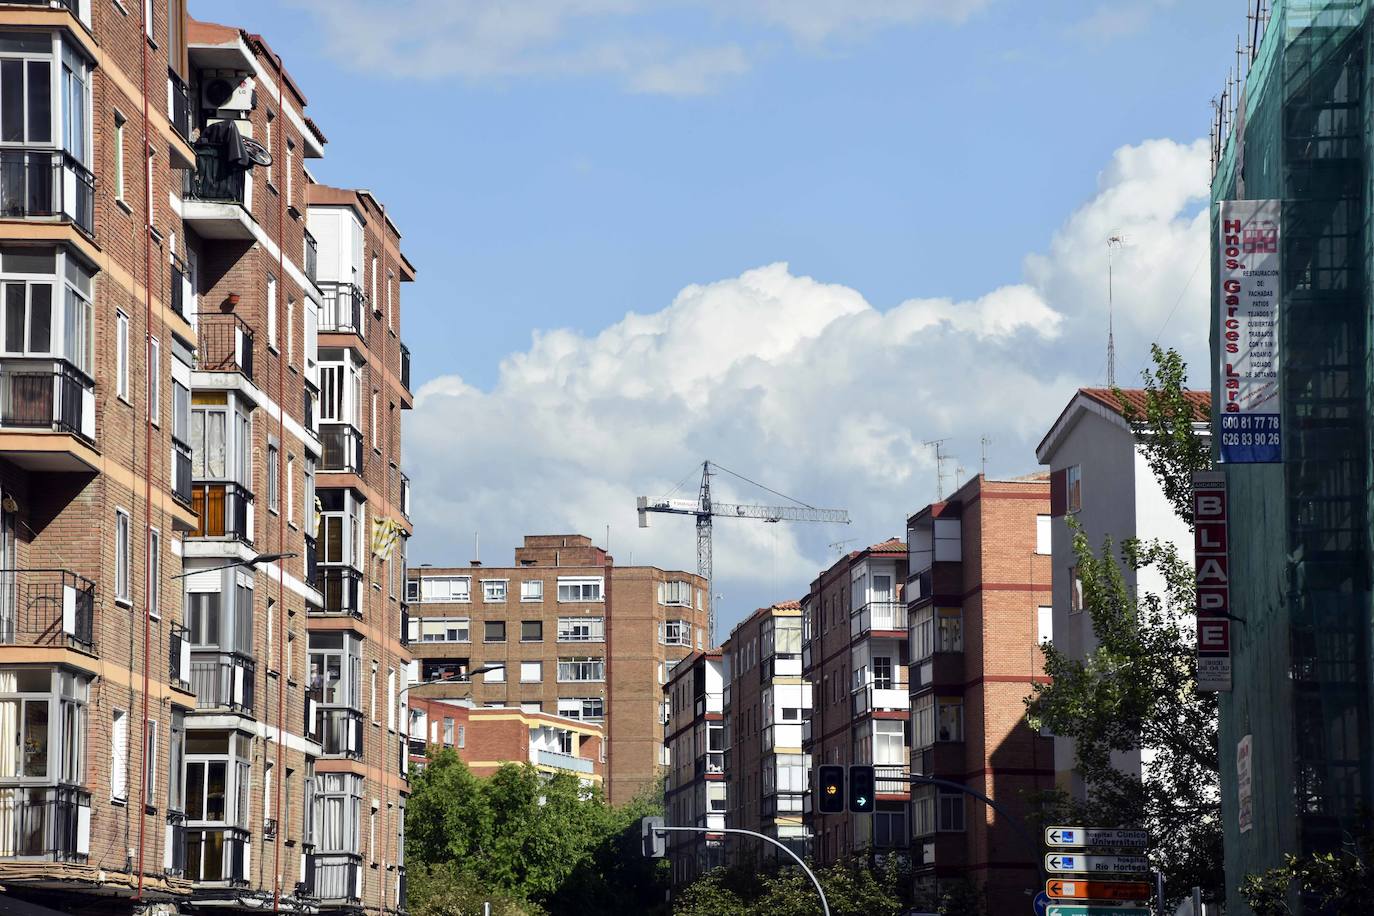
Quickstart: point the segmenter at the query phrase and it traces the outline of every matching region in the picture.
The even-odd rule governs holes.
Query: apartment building
[[[1050,553],[1053,581],[1052,620],[1043,627],[1045,637],[1052,633],[1057,650],[1082,661],[1097,646],[1090,615],[1084,613],[1078,586],[1071,520],[1083,533],[1096,551],[1107,537],[1116,546],[1131,538],[1171,543],[1185,562],[1193,561],[1193,533],[1175,511],[1147,463],[1139,439],[1126,418],[1121,396],[1137,416],[1145,415],[1146,395],[1142,389],[1122,389],[1120,398],[1112,389],[1078,388],[1037,448],[1037,460],[1049,469],[1051,481],[1050,513],[1038,517],[1037,550]],[[1075,769],[1073,739],[1054,738],[1056,784],[1082,801],[1086,789]],[[1121,568],[1125,586],[1131,593],[1165,594],[1165,583],[1158,570]],[[1197,433],[1207,438],[1208,391],[1187,391]],[[1114,764],[1122,771],[1140,775],[1142,762],[1140,751],[1115,754]]]
[[[815,809],[808,786],[807,822],[813,835],[812,856],[825,865],[852,854],[908,847],[907,808],[910,792],[904,777],[908,754],[910,712],[907,689],[907,609],[901,595],[907,572],[907,547],[895,537],[842,557],[813,581],[808,594],[800,601],[804,626],[802,673],[814,691],[810,715],[802,724],[802,748],[812,764],[873,764],[878,768],[874,814],[823,814]]]
[[[412,765],[423,768],[428,752],[451,748],[476,776],[488,776],[507,763],[528,763],[544,775],[571,774],[586,788],[603,783],[606,757],[603,731],[599,723],[543,712],[531,712],[513,707],[474,707],[461,701],[437,700],[409,697],[409,752]]]
[[[726,826],[751,830],[778,839],[803,858],[810,852],[803,812],[810,771],[810,758],[803,750],[803,731],[811,715],[812,686],[802,678],[803,609],[799,602],[788,601],[761,608],[734,627],[723,645],[725,770],[728,785]],[[770,860],[782,855],[773,847],[758,843],[743,843],[732,847],[732,862]]]
[[[687,826],[714,829],[726,828],[727,791],[725,755],[726,741],[723,707],[724,669],[720,651],[695,651],[674,666],[663,689],[667,697],[666,740],[668,766],[664,783],[665,823],[669,826]],[[706,871],[726,864],[725,833],[671,832],[667,834],[667,850],[673,887],[687,884]]]
[[[409,673],[411,694],[430,699],[469,699],[477,706],[510,706],[602,723],[607,741],[606,793],[618,805],[649,788],[666,763],[662,688],[672,665],[706,642],[705,580],[693,574],[644,566],[618,567],[611,556],[581,535],[531,535],[515,551],[513,566],[424,567],[408,571],[409,635],[414,660]]]
[[[1029,794],[1053,787],[1053,744],[1026,726],[1024,701],[1043,674],[1042,641],[1050,636],[1051,560],[1044,533],[1050,508],[1050,482],[1046,474],[1008,480],[974,477],[943,501],[925,507],[908,519],[908,570],[905,595],[909,623],[910,773],[962,783],[994,800],[1013,818],[1025,821]],[[967,880],[984,891],[986,913],[1019,911],[1038,888],[1040,846],[1029,847],[1022,835],[982,803],[956,790],[924,786],[914,788],[911,803],[912,860],[918,889],[934,891],[941,882]]]

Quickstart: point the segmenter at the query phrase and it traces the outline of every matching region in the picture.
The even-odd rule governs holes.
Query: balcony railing
[[[409,477],[402,472],[400,475],[400,510],[403,516],[408,520],[411,518],[411,483]]]
[[[35,150],[7,149],[0,152],[0,216],[7,218],[61,218],[69,220],[88,235],[93,235],[94,178],[90,171],[65,152],[56,150]]]
[[[411,355],[407,346],[403,343],[400,343],[400,380],[402,385],[407,391],[411,390],[410,378],[411,376]]]
[[[303,231],[304,241],[304,264],[306,276],[313,282],[318,282],[318,242],[308,229]]]
[[[0,643],[36,646],[74,646],[93,652],[94,582],[68,570],[55,568],[14,569],[0,569]]]
[[[316,586],[323,596],[323,604],[320,613],[331,615],[362,616],[359,592],[361,573],[350,567],[320,567],[317,574]]]
[[[873,684],[866,684],[854,690],[852,696],[852,711],[854,716],[861,716],[876,711],[892,711],[905,712],[909,710],[910,700],[908,685],[901,682],[893,681],[890,687],[878,687]]]
[[[173,438],[173,486],[172,491],[173,495],[179,502],[188,507],[193,506],[192,455],[190,446]]]
[[[191,827],[186,830],[185,877],[197,882],[225,882],[231,884],[247,883],[248,849],[250,837],[246,830],[229,827]]]
[[[907,626],[907,608],[903,602],[887,600],[870,602],[851,613],[851,636],[857,637],[874,630],[881,631],[901,631],[905,637]]]
[[[8,428],[49,430],[78,436],[90,442],[95,442],[95,415],[94,382],[83,373],[64,360],[21,360],[5,359],[0,362],[0,427]]]
[[[364,444],[361,432],[349,423],[322,423],[320,425],[320,435],[322,453],[319,470],[362,474],[364,469]]]
[[[361,856],[353,853],[315,853],[314,858],[314,896],[323,903],[334,902],[357,902],[361,900]]]
[[[198,517],[198,524],[193,537],[232,538],[251,544],[253,539],[253,494],[239,484],[230,482],[194,482],[191,488],[191,504]]]
[[[183,197],[199,201],[243,204],[245,200],[245,171],[222,163],[220,147],[209,144],[196,147],[196,169],[185,173]]]
[[[170,632],[168,661],[169,665],[169,682],[173,685],[189,691],[191,684],[191,645],[189,639],[189,632],[184,626],[173,624]]]
[[[196,695],[197,709],[230,709],[250,715],[254,713],[256,664],[254,660],[236,653],[198,652],[193,653],[191,663],[191,688]]]
[[[323,332],[348,333],[361,333],[367,314],[367,298],[361,289],[354,284],[331,280],[321,280],[317,282],[322,294],[322,306],[320,314],[318,331]]]
[[[409,613],[404,604],[400,609],[399,632],[399,641],[402,646],[409,646],[408,626],[409,622]]]
[[[316,718],[313,736],[319,741],[325,755],[362,759],[364,750],[363,714],[360,710],[344,707],[328,707],[316,705],[315,710]]]
[[[232,312],[203,311],[198,314],[198,344],[196,368],[202,371],[218,371],[237,372],[252,380],[254,372],[254,333],[240,317]]]
[[[80,789],[49,787],[0,787],[0,859],[30,859],[61,862],[83,862],[89,854],[90,794]]]
[[[723,775],[725,771],[723,752],[708,752],[697,757],[694,764],[694,776],[699,777],[706,775]]]
[[[171,876],[180,877],[185,876],[187,857],[186,824],[185,814],[178,812],[169,812],[167,816],[167,829],[169,836],[167,844],[167,851],[168,857],[164,867],[165,873]]]
[[[542,765],[579,773],[593,773],[593,763],[590,759],[578,757],[574,755],[549,750],[539,749],[535,756],[536,765]]]
[[[168,69],[168,115],[170,123],[180,136],[189,142],[191,129],[191,110],[189,90],[187,85],[174,70]]]
[[[188,307],[194,303],[194,292],[191,281],[190,265],[180,256],[172,252],[169,259],[169,298],[170,306],[177,315],[192,321],[194,316],[188,316]]]
[[[79,15],[79,7],[78,0],[6,0],[7,3],[16,4],[48,7],[53,6],[66,9],[74,15]]]
[[[308,535],[304,537],[304,561],[305,581],[314,584],[318,577],[318,550],[315,538]]]
[[[314,432],[315,428],[315,410],[316,392],[308,385],[302,389],[302,415],[304,428],[309,431]]]

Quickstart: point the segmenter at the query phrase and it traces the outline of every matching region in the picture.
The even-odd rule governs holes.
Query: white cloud
[[[621,0],[522,0],[518,3],[492,3],[485,0],[291,0],[315,14],[329,53],[348,68],[398,77],[442,78],[456,77],[472,81],[558,75],[601,75],[615,78],[631,91],[678,95],[697,95],[715,90],[724,81],[750,70],[750,52],[739,39],[705,43],[687,39],[681,26],[665,27],[654,14],[696,17],[705,33],[723,24],[745,34],[750,29],[784,32],[799,42],[813,45],[831,38],[854,38],[885,27],[908,27],[930,21],[961,22],[992,0]]]
[[[854,289],[795,274],[785,263],[767,265],[728,279],[686,287],[664,308],[631,314],[591,336],[567,330],[538,331],[528,349],[508,356],[491,391],[480,390],[451,375],[422,386],[406,428],[406,464],[414,480],[417,532],[413,561],[463,562],[474,531],[481,531],[489,562],[504,562],[522,534],[583,532],[601,541],[608,524],[617,560],[693,569],[695,541],[690,519],[659,518],[647,532],[635,528],[634,496],[661,496],[685,473],[688,494],[696,493],[692,466],[707,457],[813,504],[849,508],[853,528],[719,521],[715,563],[726,623],[762,601],[798,596],[833,554],[824,545],[849,537],[865,545],[902,532],[906,515],[935,497],[934,457],[923,442],[942,437],[969,474],[977,470],[980,436],[991,436],[990,472],[1011,474],[1036,470],[1034,447],[1077,385],[1100,383],[1105,339],[1105,238],[1123,231],[1132,243],[1117,254],[1119,381],[1128,385],[1206,245],[1206,145],[1153,141],[1119,150],[1102,174],[1095,197],[1069,216],[1044,252],[1027,257],[1024,280],[966,301],[916,296],[883,311]],[[1165,341],[1181,345],[1203,375],[1207,286],[1204,269],[1184,294]],[[777,498],[722,477],[718,498],[770,503]]]

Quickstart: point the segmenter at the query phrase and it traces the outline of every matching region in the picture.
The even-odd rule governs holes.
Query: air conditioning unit
[[[212,77],[201,84],[201,103],[203,108],[215,110],[226,109],[247,111],[254,108],[255,97],[252,80],[246,76]]]

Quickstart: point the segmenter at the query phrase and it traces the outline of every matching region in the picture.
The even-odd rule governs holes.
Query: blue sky
[[[420,513],[413,562],[467,561],[472,532],[481,531],[489,563],[504,560],[519,533],[577,529],[611,541],[619,560],[691,566],[694,541],[687,522],[634,532],[632,495],[661,492],[706,456],[818,504],[849,505],[856,521],[847,531],[724,531],[716,544],[723,620],[728,624],[757,603],[798,596],[840,538],[874,541],[901,531],[904,516],[935,496],[935,472],[921,442],[947,434],[964,466],[976,467],[979,435],[992,437],[990,473],[1033,471],[1033,446],[1076,385],[1101,381],[1106,234],[1126,227],[1118,321],[1118,381],[1133,379],[1158,331],[1199,361],[1206,282],[1198,214],[1207,178],[1201,138],[1245,18],[1239,3],[984,0],[528,0],[499,6],[472,0],[249,0],[229,5],[192,0],[192,14],[261,32],[283,56],[330,143],[312,169],[322,182],[371,187],[388,205],[420,274],[403,301],[416,388],[428,382],[406,427]]]

